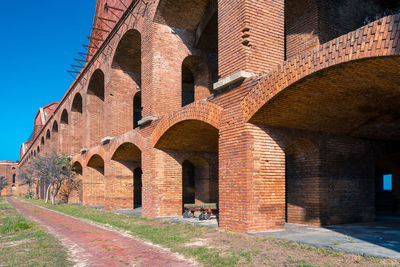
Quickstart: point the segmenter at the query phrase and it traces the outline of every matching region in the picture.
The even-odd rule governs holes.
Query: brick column
[[[220,210],[220,228],[243,232],[259,232],[278,227],[283,225],[285,221],[285,155],[282,149],[273,138],[272,133],[267,129],[263,129],[255,125],[250,124],[237,120],[234,123],[231,119],[226,118],[230,123],[224,124],[220,132],[220,174],[219,178]]]
[[[143,217],[157,217],[178,216],[182,215],[182,166],[171,154],[158,149],[143,150],[143,197]]]
[[[257,73],[265,72],[270,70],[275,66],[284,60],[284,0],[268,0],[264,1],[252,0],[221,0],[218,1],[219,61],[219,75],[223,78],[233,74],[241,70]]]

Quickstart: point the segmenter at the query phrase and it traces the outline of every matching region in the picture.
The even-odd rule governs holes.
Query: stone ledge
[[[83,154],[87,152],[88,150],[89,152],[89,148],[82,148],[80,151],[81,154]]]
[[[213,88],[215,90],[220,90],[228,86],[238,82],[245,79],[255,76],[255,74],[250,72],[242,71],[240,71],[227,77],[218,82],[214,83]]]
[[[105,137],[102,139],[101,138],[101,142],[104,146],[104,144],[108,144],[110,141],[114,139],[114,137],[107,136]]]
[[[151,123],[153,121],[157,120],[159,118],[155,116],[149,116],[142,119],[143,120],[138,121],[138,125],[141,126],[146,125],[144,124]]]

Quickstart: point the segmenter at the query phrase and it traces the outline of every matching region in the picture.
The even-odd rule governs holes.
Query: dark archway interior
[[[87,166],[92,168],[97,171],[102,175],[104,175],[104,160],[98,155],[94,155],[89,161],[87,165]]]
[[[142,206],[142,169],[139,167],[134,169],[134,208],[138,208]]]
[[[58,125],[57,121],[54,121],[52,129],[53,134],[54,133],[58,133]]]
[[[77,93],[74,98],[72,105],[71,111],[81,113],[83,112],[82,101],[82,96],[78,93]]]
[[[142,106],[141,93],[140,91],[136,93],[133,100],[133,118],[134,122],[133,123],[133,127],[136,128],[140,125],[138,123],[142,118]]]
[[[183,193],[182,191],[183,197],[183,204],[191,204],[195,203],[195,167],[190,161],[186,160],[182,163],[182,168],[183,188]]]
[[[68,112],[65,110],[63,110],[61,117],[61,121],[60,119],[61,124],[68,124]]]
[[[184,65],[182,65],[182,107],[183,107],[195,101],[195,94],[194,79],[193,74],[189,68]]]
[[[141,84],[141,37],[140,33],[136,30],[129,30],[122,38],[119,43],[116,50],[113,60],[112,64],[112,68],[121,70],[125,73],[129,75],[136,83],[140,88]]]
[[[97,69],[93,74],[90,80],[87,92],[89,95],[93,95],[98,97],[101,101],[104,101],[105,94],[104,85],[104,74],[101,70]]]

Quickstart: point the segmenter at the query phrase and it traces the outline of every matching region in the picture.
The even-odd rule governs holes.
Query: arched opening
[[[44,145],[45,144],[45,140],[43,136],[41,139],[41,145]]]
[[[82,103],[82,96],[78,93],[77,93],[74,98],[72,104],[71,111],[74,112],[82,113],[83,110],[82,105],[83,101]]]
[[[141,97],[141,93],[140,91],[136,93],[133,99],[133,111],[134,109],[133,118],[134,122],[133,123],[133,128],[137,128],[139,126],[138,122],[142,119],[142,104]]]
[[[54,121],[52,128],[52,132],[54,133],[58,133],[58,125],[57,121]]]
[[[154,19],[158,23],[167,25],[173,29],[172,33],[178,37],[182,42],[176,42],[176,37],[170,38],[171,33],[160,30],[158,34],[165,35],[165,40],[162,44],[163,50],[159,53],[172,54],[175,56],[164,59],[168,61],[168,69],[164,70],[160,67],[160,75],[167,75],[168,79],[166,86],[178,90],[173,94],[165,94],[161,92],[155,97],[161,104],[166,103],[163,112],[166,108],[169,111],[176,110],[193,102],[207,97],[211,94],[212,84],[219,80],[218,71],[218,4],[216,0],[196,1],[191,1],[161,0],[158,5]],[[167,72],[180,72],[182,76],[168,76]]]
[[[131,29],[125,33],[119,42],[114,55],[112,63],[111,78],[109,90],[112,95],[110,98],[110,102],[107,106],[113,111],[108,113],[111,115],[109,128],[110,135],[114,136],[122,134],[138,126],[137,122],[141,119],[141,111],[142,107],[141,94],[141,68],[142,62],[141,45],[141,34],[137,30]]]
[[[185,58],[182,64],[182,102],[182,107],[187,105],[197,100],[204,99],[210,95],[211,80],[207,64],[201,57],[197,56],[189,56]]]
[[[12,184],[15,184],[16,182],[16,174],[13,174],[12,179]]]
[[[70,150],[69,139],[70,139],[68,126],[69,122],[69,115],[66,109],[65,108],[62,112],[60,119],[60,133],[59,138],[60,150],[61,152],[68,153]]]
[[[40,147],[38,147],[37,150],[37,154],[41,153],[40,152]]]
[[[189,68],[187,68],[183,63],[182,68],[182,107],[187,105],[195,101],[195,90],[194,79],[193,74]]]
[[[47,130],[46,134],[46,138],[48,141],[51,137],[50,130]]]
[[[141,34],[136,30],[129,30],[121,39],[116,49],[112,64],[112,68],[121,70],[132,78],[139,87],[141,86]]]
[[[106,180],[106,188],[109,188],[106,197],[106,209],[132,209],[141,207],[142,192],[141,171],[141,151],[137,146],[128,142],[119,146],[114,153],[110,162],[110,171],[107,175]]]
[[[101,69],[97,69],[93,74],[90,80],[87,91],[87,99],[88,127],[89,135],[88,146],[94,146],[99,143],[104,136],[104,123],[105,119],[104,114],[105,87],[104,82],[104,74]]]
[[[85,205],[96,206],[104,208],[105,202],[105,195],[104,172],[105,168],[103,159],[100,155],[96,154],[90,158],[87,164],[87,170],[84,175],[84,184],[83,199]]]
[[[61,119],[60,120],[61,124],[68,124],[68,114],[67,110],[64,109],[61,115]]]
[[[175,196],[173,200],[168,198],[172,196],[163,196],[170,205],[162,216],[175,215],[180,215],[185,204],[191,204],[197,207],[206,204],[214,206],[213,212],[218,213],[217,209],[219,200],[218,177],[218,140],[219,138],[218,129],[205,122],[197,120],[184,120],[174,125],[163,134],[157,142],[155,147],[159,149],[160,156],[163,160],[165,186],[168,186],[170,193]],[[173,211],[170,201],[173,203]]]
[[[82,113],[83,109],[82,104],[83,106],[82,96],[78,93],[77,93],[74,98],[71,108],[71,127],[73,144],[72,145],[72,152],[79,152],[83,145],[82,143],[83,133],[84,128],[82,127],[83,123],[83,118]]]

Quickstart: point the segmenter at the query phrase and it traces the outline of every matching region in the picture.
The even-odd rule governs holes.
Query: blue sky
[[[27,140],[33,129],[34,116],[39,108],[49,103],[60,100],[73,81],[72,77],[66,72],[70,65],[75,63],[72,59],[83,50],[82,44],[87,43],[86,35],[90,35],[95,9],[96,0],[73,0],[65,1],[43,0],[41,1],[2,1],[2,14],[0,18],[0,52],[1,56],[0,73],[0,123],[1,127],[0,136],[1,141],[0,160],[19,160],[19,145]]]

